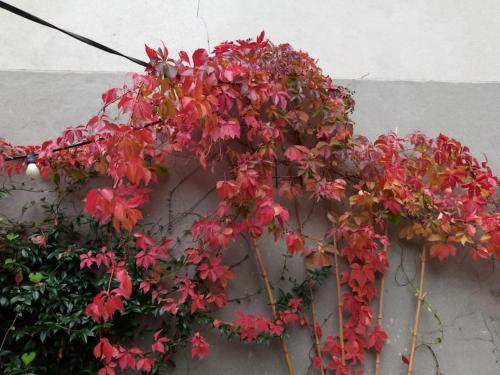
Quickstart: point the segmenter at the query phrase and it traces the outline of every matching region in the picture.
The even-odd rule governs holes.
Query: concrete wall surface
[[[145,58],[143,43],[158,47],[163,40],[172,53],[215,45],[226,40],[253,38],[263,29],[274,43],[288,42],[318,58],[322,67],[337,78],[355,79],[364,76],[370,79],[383,80],[448,81],[471,82],[500,80],[500,21],[500,2],[496,0],[397,0],[307,0],[141,0],[52,0],[48,1],[8,0],[12,3],[61,27],[91,38],[132,56]],[[57,32],[0,10],[0,69],[16,69],[90,71],[127,71],[137,69],[132,63],[88,47]]]
[[[398,127],[400,134],[417,129],[433,135],[443,132],[453,136],[469,145],[476,156],[487,155],[498,175],[500,171],[498,144],[500,133],[498,122],[500,115],[500,84],[466,84],[344,80],[338,82],[356,91],[357,107],[355,113],[356,131],[372,138],[381,133]],[[427,301],[441,321],[441,326],[431,311],[423,310],[419,340],[430,343],[439,335],[438,328],[443,328],[444,336],[442,343],[432,345],[442,375],[498,375],[500,371],[500,277],[493,261],[473,263],[465,253],[442,263],[431,260],[426,278]],[[110,87],[120,85],[124,78],[123,73],[17,72],[5,71],[0,73],[0,135],[16,143],[37,143],[55,136],[66,126],[83,123],[98,110],[101,93]],[[406,374],[400,356],[408,351],[415,306],[414,289],[403,285],[406,276],[415,277],[418,251],[410,244],[398,242],[393,235],[394,242],[391,251],[391,264],[386,283],[386,299],[385,320],[390,339],[383,353],[382,374]],[[224,339],[211,332],[206,337],[211,346],[211,354],[204,361],[188,361],[189,353],[177,355],[177,368],[172,374],[240,374],[245,375],[286,374],[277,342],[267,346],[250,345]],[[169,198],[174,202],[173,212],[178,215],[189,209],[193,203],[206,195],[213,181],[202,173],[195,173],[173,197],[168,193],[177,180],[192,170],[192,166],[180,157],[171,161],[171,176],[159,184],[147,212],[147,220],[159,218],[166,221],[166,203]],[[241,303],[231,303],[221,314],[221,319],[233,319],[236,308],[249,312],[267,311],[265,297],[261,294],[249,301],[244,296],[257,292],[262,285],[254,259],[250,256],[238,269],[239,278],[230,290],[230,298],[241,298]],[[333,277],[318,291],[319,315],[325,335],[336,334],[335,293]],[[310,374],[308,354],[311,344],[306,329],[293,329],[290,348],[297,374]],[[270,274],[277,277],[283,266],[283,259],[272,240],[262,240],[262,246]],[[436,374],[436,365],[431,352],[422,346],[417,353],[416,375]],[[304,230],[313,232],[324,230],[324,213],[318,208]],[[249,251],[243,241],[233,246],[227,256],[236,262]],[[214,206],[214,194],[208,194],[195,209],[201,213]],[[186,219],[177,223],[173,235],[179,238],[190,220]],[[292,269],[302,270],[302,261],[297,257],[287,264]],[[13,212],[17,209],[4,200],[0,212]],[[366,374],[373,374],[373,357],[367,356]],[[302,204],[305,211],[309,208]]]

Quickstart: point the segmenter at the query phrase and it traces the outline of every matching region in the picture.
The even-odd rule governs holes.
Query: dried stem
[[[1,352],[3,348],[6,341],[7,337],[9,333],[13,328],[14,327],[17,320],[19,316],[19,314],[16,314],[16,315],[8,328],[5,333],[3,337],[2,341],[0,345],[0,352]]]
[[[109,279],[108,281],[107,292],[109,295],[109,293],[111,289],[111,285],[115,271],[115,267],[113,265],[112,272],[111,271]]]
[[[339,337],[341,352],[341,363],[344,367],[346,362],[345,359],[345,352],[344,341],[343,326],[343,322],[341,292],[340,276],[338,256],[338,250],[336,238],[336,234],[334,232],[333,236],[334,254],[334,269],[336,281],[337,306],[339,332]]]
[[[252,238],[256,258],[261,275],[264,282],[265,287],[268,298],[269,303],[271,306],[273,318],[274,320],[278,320],[278,313],[276,308],[276,304],[267,271],[264,264],[261,253],[259,244],[256,238]],[[293,375],[294,371],[289,353],[287,344],[284,338],[280,336],[280,344],[281,348],[288,371],[288,375]]]
[[[420,258],[420,277],[415,318],[412,334],[411,347],[407,375],[413,375],[413,371],[415,356],[416,345],[417,337],[419,326],[421,309],[423,301],[425,296],[424,291],[424,281],[426,262],[426,243],[424,243],[421,253]]]
[[[383,324],[383,315],[384,299],[385,277],[385,272],[381,277],[380,283],[379,302],[378,310],[377,325],[381,328]],[[375,375],[380,375],[381,356],[381,352],[377,351],[375,361]],[[388,236],[387,229],[386,227],[385,234],[386,241],[384,245],[384,251],[387,257],[389,249]]]

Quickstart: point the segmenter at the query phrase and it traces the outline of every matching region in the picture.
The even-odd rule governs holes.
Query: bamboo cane
[[[414,324],[412,334],[411,347],[407,375],[413,375],[413,370],[415,359],[416,344],[419,325],[420,321],[420,317],[421,309],[424,298],[424,280],[426,264],[426,244],[424,243],[420,257],[420,276],[418,293],[416,311]]]
[[[264,282],[265,287],[269,303],[271,306],[271,308],[274,321],[278,319],[278,315],[276,307],[276,304],[271,286],[266,268],[265,267],[262,257],[259,244],[256,238],[252,238],[257,262],[259,269],[261,275]],[[294,371],[289,353],[287,344],[284,338],[280,336],[280,345],[288,371],[288,375],[293,375]]]

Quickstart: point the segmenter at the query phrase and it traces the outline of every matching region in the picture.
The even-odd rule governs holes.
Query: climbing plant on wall
[[[305,52],[297,51],[287,44],[274,45],[261,34],[255,39],[218,44],[211,54],[202,49],[173,58],[165,47],[145,49],[150,61],[145,73],[131,75],[131,82],[102,94],[103,109],[84,125],[66,129],[59,137],[39,145],[15,146],[1,140],[0,169],[5,174],[20,173],[27,161],[7,160],[34,153],[43,178],[51,180],[61,195],[98,175],[108,177],[86,193],[82,214],[76,219],[64,217],[56,205],[47,211],[47,220],[31,229],[21,223],[2,223],[2,284],[7,285],[0,301],[6,324],[0,355],[15,358],[4,366],[11,373],[24,373],[23,367],[44,366],[37,358],[57,354],[39,351],[36,342],[52,335],[61,340],[59,360],[64,367],[70,341],[86,348],[88,356],[78,360],[99,363],[99,375],[129,369],[154,373],[171,362],[180,348],[189,345],[192,357],[202,359],[211,352],[203,333],[207,326],[230,338],[239,337],[243,342],[279,343],[288,374],[295,372],[288,348],[292,324],[309,328],[315,353],[312,363],[319,373],[362,374],[366,351],[381,352],[388,337],[383,328],[383,283],[390,247],[387,231],[391,223],[399,223],[402,239],[422,239],[420,280],[408,369],[412,374],[427,256],[445,259],[467,250],[473,259],[500,257],[500,219],[495,200],[498,180],[485,163],[479,163],[460,142],[442,134],[432,139],[418,132],[405,137],[390,132],[373,141],[353,133],[353,124],[349,117],[355,105],[349,90],[334,84]],[[170,156],[180,153],[188,154],[209,174],[215,175],[218,203],[209,213],[193,221],[190,233],[193,245],[176,252],[168,233],[145,226],[143,207],[149,200],[159,176],[168,168]],[[238,311],[231,321],[220,320],[217,312],[227,304],[227,286],[238,281],[238,275],[223,256],[242,237],[250,243],[270,308],[258,315]],[[269,235],[284,245],[290,256],[303,258],[307,276],[288,291],[277,294],[262,255],[261,237]],[[69,276],[64,272],[74,271],[65,289],[80,297],[69,307],[61,300],[60,312],[74,318],[74,323],[58,323],[59,329],[38,327],[30,310],[44,311],[49,320],[51,305],[42,303]],[[338,324],[336,331],[323,333],[316,315],[315,292],[329,276],[336,281]],[[150,335],[150,346],[139,348],[126,339],[128,319],[135,314],[151,314],[164,317]],[[311,200],[325,207],[328,230],[320,237],[306,232],[298,205]],[[11,329],[17,319],[32,328],[24,336]],[[112,107],[120,112],[118,119],[109,114]],[[376,372],[380,374],[380,355],[376,356]],[[87,277],[87,285],[75,281]],[[378,298],[377,315],[373,312]]]

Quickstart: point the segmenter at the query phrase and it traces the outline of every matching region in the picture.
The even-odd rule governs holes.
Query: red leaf
[[[145,100],[138,100],[134,103],[133,108],[133,115],[134,119],[140,123],[141,123],[153,120],[153,114],[151,104]]]
[[[153,49],[145,45],[145,49],[147,54],[149,58],[153,60],[158,58],[157,52]]]
[[[404,355],[402,355],[402,362],[407,365],[409,365],[409,359]]]
[[[109,362],[113,357],[113,348],[108,339],[104,338],[100,340],[100,341],[94,348],[93,353],[94,351],[94,356],[99,359],[103,359]]]
[[[205,357],[208,353],[209,349],[209,346],[200,334],[199,332],[196,332],[194,336],[191,337],[192,348],[191,353],[193,358],[197,357],[201,359]]]
[[[263,30],[259,35],[256,40],[256,43],[259,44],[263,41],[265,36],[265,32]]]
[[[294,254],[304,249],[304,238],[300,235],[296,233],[292,232],[288,232],[286,235],[286,239],[285,239],[288,250],[291,254]]]
[[[110,296],[104,306],[104,307],[107,311],[110,317],[115,311],[122,310],[124,308],[123,304],[121,300],[118,296]]]
[[[138,360],[136,366],[137,370],[141,370],[145,372],[150,372],[154,363],[154,362],[151,358],[145,357]]]
[[[188,55],[185,51],[181,51],[180,50],[179,55],[182,61],[186,62],[188,65],[190,62],[190,60]]]
[[[302,161],[305,157],[305,155],[310,151],[307,147],[299,145],[289,147],[285,152],[285,155],[289,160],[294,161]]]
[[[193,62],[195,67],[200,66],[204,64],[208,61],[208,54],[206,50],[204,49],[197,49],[193,54]]]
[[[220,135],[222,139],[226,139],[230,138],[232,139],[236,138],[240,138],[240,127],[239,123],[233,120],[224,123],[220,128]]]
[[[127,352],[125,353],[123,353],[119,360],[119,365],[121,369],[122,370],[123,370],[127,367],[129,367],[132,369],[136,368],[135,367],[135,359],[133,355]]]
[[[120,291],[123,296],[127,298],[129,298],[132,292],[132,284],[131,279],[129,275],[125,269],[121,269],[116,272],[116,278],[120,283]]]
[[[456,254],[456,249],[454,245],[449,243],[438,243],[440,244],[436,244],[431,247],[430,253],[432,257],[437,257],[442,261],[448,257],[449,256],[455,256]]]
[[[105,106],[110,104],[112,102],[117,99],[117,88],[113,88],[109,90],[102,94],[102,99]]]

